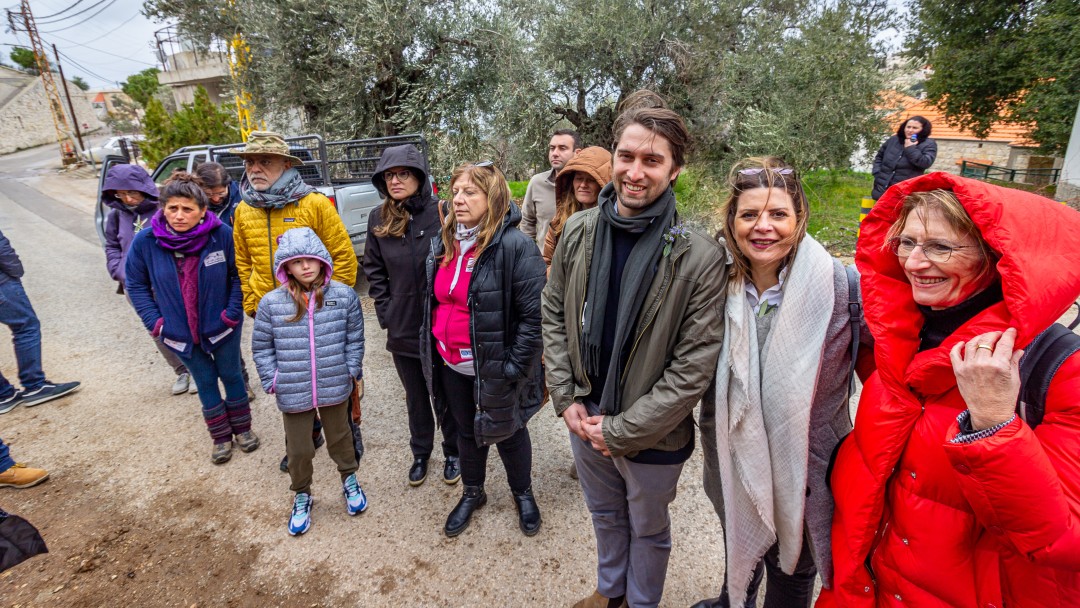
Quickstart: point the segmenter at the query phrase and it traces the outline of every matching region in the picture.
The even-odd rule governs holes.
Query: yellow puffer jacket
[[[333,279],[349,286],[354,286],[357,270],[357,259],[346,229],[332,203],[322,193],[312,192],[296,202],[279,209],[260,209],[243,202],[236,209],[233,230],[236,254],[236,262],[243,292],[245,313],[253,316],[262,297],[279,285],[274,275],[273,261],[279,236],[289,229],[308,226],[317,234],[332,255]]]

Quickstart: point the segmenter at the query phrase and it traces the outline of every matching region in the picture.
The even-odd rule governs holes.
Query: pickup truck
[[[315,187],[329,198],[336,208],[347,230],[358,258],[363,256],[369,212],[383,202],[381,196],[371,183],[371,176],[384,148],[405,144],[415,144],[426,157],[428,152],[427,142],[420,134],[328,142],[318,135],[304,135],[286,138],[291,153],[305,162],[298,169],[305,182]],[[244,172],[242,159],[229,151],[241,147],[243,143],[223,145],[199,145],[180,148],[161,161],[151,175],[158,187],[177,169],[193,172],[199,164],[210,161],[218,162],[226,168],[235,181],[239,182]],[[105,176],[112,165],[130,162],[126,156],[109,155],[102,162],[95,215],[97,234],[104,245],[105,218],[109,210],[101,201],[100,190]]]

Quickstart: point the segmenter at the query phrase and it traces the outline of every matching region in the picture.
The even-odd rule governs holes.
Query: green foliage
[[[239,141],[240,137],[235,115],[230,109],[217,106],[212,103],[205,89],[200,86],[196,89],[193,103],[183,105],[181,109],[170,115],[160,101],[153,97],[149,98],[143,123],[146,140],[143,145],[144,157],[149,165],[155,166],[164,158],[178,148],[189,145],[210,144],[221,144]]]
[[[510,181],[509,185],[512,197],[516,200],[520,200],[524,198],[528,184],[528,180],[523,181]]]
[[[11,51],[9,56],[14,63],[23,70],[33,74],[39,74],[34,54],[32,50],[24,47],[14,47]]]
[[[136,74],[129,76],[125,82],[121,86],[122,90],[134,100],[142,106],[148,109],[148,104],[151,98],[160,87],[157,76],[160,71],[156,68],[148,68]]]
[[[76,76],[68,80],[73,84],[81,90],[85,91],[89,90],[90,86],[81,76]]]
[[[495,0],[486,3],[467,0],[326,0],[318,3],[236,0],[232,10],[222,11],[220,0],[145,0],[144,13],[158,21],[177,21],[182,34],[204,48],[241,33],[251,49],[247,67],[232,85],[253,95],[257,116],[273,128],[286,129],[300,113],[306,129],[337,139],[422,131],[429,139],[433,172],[444,176],[462,161],[490,158],[517,180],[545,166],[544,152],[551,130],[567,125],[578,129],[587,145],[609,146],[618,104],[636,89],[651,88],[665,97],[687,119],[696,143],[695,155],[722,166],[745,154],[779,153],[800,167],[845,167],[857,145],[877,146],[881,129],[873,108],[884,81],[876,65],[884,56],[874,41],[890,22],[885,0]]]
[[[1031,137],[1047,151],[1062,154],[1067,146],[1080,95],[1080,4],[1073,0],[916,0],[914,7],[918,25],[907,41],[910,52],[933,66],[934,72],[927,82],[928,97],[954,122],[984,137],[993,123],[1002,121],[1028,124],[1033,128]]]

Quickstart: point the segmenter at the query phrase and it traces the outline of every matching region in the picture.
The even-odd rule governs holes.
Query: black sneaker
[[[408,481],[410,486],[415,487],[419,486],[424,483],[428,472],[428,459],[416,457],[410,468],[408,476]]]
[[[0,414],[4,414],[12,410],[22,402],[22,394],[20,391],[16,391],[10,396],[0,400]]]
[[[79,382],[73,382],[54,384],[47,381],[42,386],[32,391],[23,391],[21,403],[27,407],[31,407],[62,397],[79,389],[81,385]]]

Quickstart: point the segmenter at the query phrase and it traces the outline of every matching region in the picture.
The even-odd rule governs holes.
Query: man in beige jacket
[[[518,228],[536,242],[542,251],[547,230],[556,210],[555,187],[555,180],[558,173],[563,167],[582,147],[581,139],[577,132],[571,129],[561,129],[554,132],[548,145],[548,159],[552,170],[538,173],[530,179],[522,205],[522,219]]]

